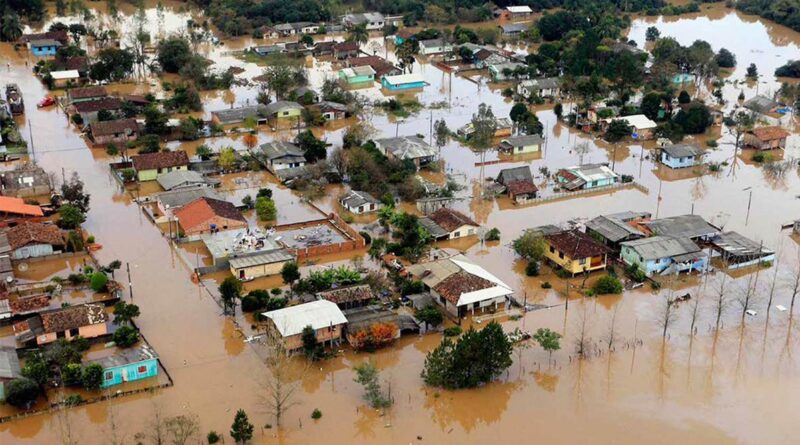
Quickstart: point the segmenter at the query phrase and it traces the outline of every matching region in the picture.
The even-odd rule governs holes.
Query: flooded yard
[[[734,153],[733,136],[724,127],[708,159],[725,164],[720,171],[670,170],[655,162],[653,143],[610,145],[561,124],[548,104],[536,109],[547,139],[541,156],[499,157],[500,163],[476,168],[481,156],[454,140],[441,149],[446,173],[464,185],[453,206],[487,228],[500,228],[500,242],[482,243],[475,237],[437,243],[438,247],[456,248],[512,286],[515,294],[548,308],[526,313],[520,320],[502,319],[504,330],[550,328],[563,334],[562,349],[551,356],[537,347],[514,351],[514,364],[498,381],[475,390],[445,391],[424,386],[420,374],[426,353],[439,345],[440,334],[404,337],[391,347],[369,355],[345,349],[301,375],[300,393],[280,432],[262,426],[273,422],[265,407],[267,371],[262,344],[244,342],[253,320],[245,316],[225,317],[207,290],[191,278],[191,266],[180,255],[207,266],[211,260],[201,244],[183,244],[177,252],[110,173],[104,150],[92,149],[60,111],[29,108],[17,124],[27,140],[32,133],[35,160],[48,171],[79,172],[92,198],[85,229],[104,247],[95,254],[102,264],[117,259],[130,268],[131,300],[142,308],[137,324],[176,382],[171,388],[0,424],[1,444],[57,443],[67,423],[82,445],[108,444],[113,432],[130,442],[135,433],[147,430],[152,415],[198,414],[203,436],[208,430],[228,431],[236,409],[245,408],[256,427],[253,443],[305,444],[320,441],[360,444],[456,443],[641,444],[737,444],[783,444],[797,442],[795,417],[800,408],[799,325],[776,305],[789,307],[793,277],[800,269],[799,243],[779,226],[800,217],[800,170],[794,167],[777,179],[751,160],[752,152]],[[778,267],[730,276],[720,270],[713,274],[662,280],[661,290],[637,289],[620,295],[585,298],[578,291],[582,278],[563,280],[548,270],[539,277],[528,277],[509,244],[527,228],[628,210],[651,212],[655,218],[693,213],[726,230],[734,230],[777,251]],[[684,44],[703,38],[716,50],[723,46],[736,54],[739,63],[722,90],[730,108],[739,95],[778,90],[780,84],[770,73],[799,53],[800,33],[716,6],[705,15],[674,18],[648,17],[634,20],[628,36],[642,46],[646,27],[653,26]],[[582,162],[613,162],[618,173],[629,175],[646,189],[615,190],[530,205],[515,205],[506,198],[482,199],[480,176],[493,178],[504,168],[528,165],[540,183],[539,168],[554,170]],[[496,116],[506,117],[513,104],[488,85],[445,73],[429,63],[413,66],[430,85],[414,96],[428,108],[401,120],[377,111],[368,117],[376,136],[430,135],[431,122],[443,118],[452,130],[468,123],[480,102],[491,105]],[[321,214],[266,172],[224,175],[220,192],[227,195],[256,194],[261,186],[272,188],[280,225],[319,218]],[[395,405],[384,415],[366,407],[351,367],[372,358],[390,383]],[[0,83],[16,82],[32,105],[50,93],[30,72],[30,56],[2,42],[0,53],[10,66],[0,68]],[[229,54],[254,42],[242,37],[216,47],[202,43],[199,50],[219,67],[243,66],[243,79],[261,74],[261,68]],[[154,6],[145,10],[155,34],[178,32],[194,14],[178,2],[166,2],[161,17]],[[83,262],[77,257],[68,260],[29,264],[27,271],[15,266],[18,279],[40,282],[81,269]],[[213,110],[254,103],[257,87],[234,87],[229,91],[204,93],[204,118]],[[660,325],[666,295],[689,292],[694,300],[681,304],[665,339]],[[758,314],[745,316],[737,302],[752,276],[757,276]],[[336,74],[330,62],[311,61],[310,84],[318,89],[325,76]],[[333,185],[316,203],[321,209],[338,211],[342,188]],[[258,142],[293,139],[296,130],[272,131],[264,126],[258,131]],[[730,294],[720,331],[714,330],[716,293]],[[362,251],[321,258],[324,264],[344,264],[356,256],[377,267]],[[246,290],[282,287],[280,277],[266,277],[244,284]],[[227,136],[201,141],[213,147],[243,147],[241,138]],[[141,93],[158,90],[156,81],[148,80],[114,88]],[[331,144],[340,146],[345,127],[332,127],[318,132]],[[800,159],[800,139],[793,132],[782,158]],[[757,84],[740,82],[752,61],[764,75]],[[580,360],[575,353],[576,338],[590,338],[588,358]],[[134,7],[121,1],[122,30],[129,26]],[[197,142],[170,142],[167,147],[195,153]],[[385,99],[377,85],[358,91],[373,100]],[[373,37],[366,47],[378,46],[394,58],[381,38]],[[227,277],[228,272],[209,275],[209,287]],[[357,217],[355,227],[375,221],[371,216]],[[588,154],[574,150],[582,142],[590,144]],[[324,416],[316,422],[309,417],[316,407]],[[765,301],[773,288],[775,296],[769,311]],[[142,195],[159,191],[148,183]]]

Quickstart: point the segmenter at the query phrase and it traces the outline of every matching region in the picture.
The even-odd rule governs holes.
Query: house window
[[[555,253],[555,251],[554,247],[551,246],[549,247],[550,253]]]
[[[70,336],[70,337],[74,337],[79,335],[79,328],[74,328],[69,330]]]
[[[560,259],[564,259],[564,255],[563,252],[558,252],[559,257]]]
[[[105,374],[104,378],[108,381],[113,380],[114,376],[113,372],[111,371],[106,371]]]
[[[453,237],[460,237],[460,231],[457,231],[453,233]]]
[[[65,338],[66,331],[60,331],[56,333],[58,339]]]
[[[147,372],[147,367],[144,365],[140,365],[139,367],[138,365],[137,371],[138,373],[143,374]]]

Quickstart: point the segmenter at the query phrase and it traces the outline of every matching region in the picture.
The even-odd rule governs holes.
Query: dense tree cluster
[[[796,31],[800,31],[800,7],[796,1],[788,0],[783,1],[767,0],[740,0],[736,2],[736,8],[746,13],[760,16],[791,28]]]

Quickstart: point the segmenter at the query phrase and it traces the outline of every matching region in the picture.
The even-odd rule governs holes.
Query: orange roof
[[[777,126],[770,126],[766,127],[761,127],[753,129],[752,132],[759,140],[764,141],[768,141],[778,139],[782,139],[787,137],[791,134],[788,131],[781,127]]]
[[[40,206],[27,204],[20,198],[5,196],[0,196],[0,213],[24,215],[29,216],[43,216],[43,212]]]
[[[229,202],[211,198],[201,197],[184,206],[173,213],[179,221],[180,226],[187,230],[193,229],[199,226],[206,224],[216,216],[241,222],[246,224],[246,220],[235,206]]]

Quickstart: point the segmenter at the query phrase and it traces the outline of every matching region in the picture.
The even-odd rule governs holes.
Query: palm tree
[[[21,37],[22,33],[22,27],[19,16],[16,13],[7,13],[2,18],[2,25],[0,28],[0,40],[7,41],[15,41]]]
[[[369,33],[366,27],[366,24],[361,24],[352,28],[348,37],[348,39],[355,42],[360,44],[364,44],[368,41],[369,37]]]

